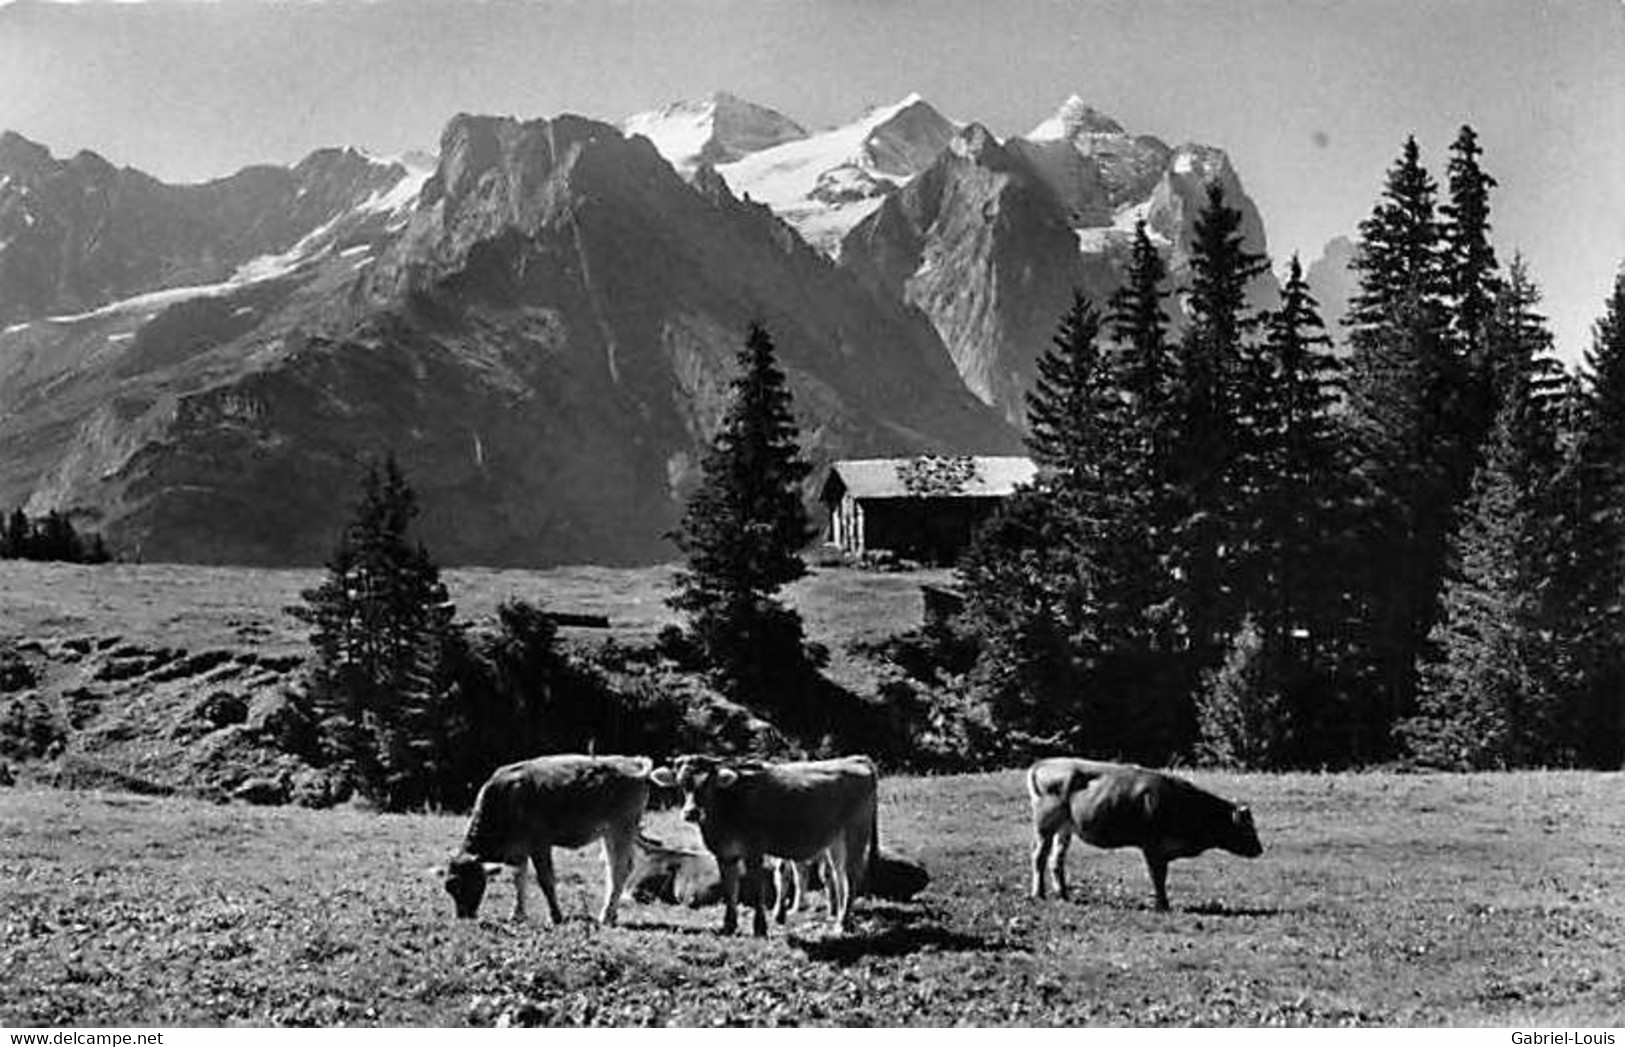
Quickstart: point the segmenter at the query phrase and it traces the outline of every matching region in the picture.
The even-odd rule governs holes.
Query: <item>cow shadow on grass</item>
[[[1023,949],[1021,945],[997,938],[991,938],[951,929],[942,924],[943,914],[922,906],[877,905],[865,909],[857,921],[858,926],[849,934],[824,938],[805,937],[792,932],[786,938],[787,944],[813,960],[845,966],[865,957],[897,957],[922,952],[1003,952]]]
[[[1193,905],[1178,907],[1180,911],[1193,915],[1219,917],[1271,917],[1281,915],[1282,910],[1276,907],[1262,906],[1229,905],[1218,901],[1209,901]]]

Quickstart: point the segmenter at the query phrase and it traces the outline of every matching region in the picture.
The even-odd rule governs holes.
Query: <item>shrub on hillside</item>
[[[66,731],[56,715],[38,694],[30,691],[11,697],[0,704],[0,756],[19,761],[25,761],[55,756],[66,743]]]

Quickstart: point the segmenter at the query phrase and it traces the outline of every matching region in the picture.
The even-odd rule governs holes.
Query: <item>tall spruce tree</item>
[[[1551,584],[1560,557],[1553,552],[1557,508],[1552,494],[1557,468],[1561,373],[1551,354],[1552,339],[1536,307],[1541,298],[1521,259],[1514,259],[1505,285],[1498,289],[1484,331],[1484,344],[1503,364],[1500,406],[1451,547],[1451,569],[1445,580],[1439,615],[1427,648],[1416,715],[1403,726],[1408,747],[1422,760],[1446,766],[1477,768],[1572,762],[1574,754],[1561,709],[1562,671],[1566,653],[1556,641],[1563,614]]]
[[[806,667],[800,616],[774,599],[775,592],[807,572],[799,553],[811,534],[800,487],[811,468],[800,456],[790,390],[776,360],[772,338],[762,326],[753,323],[737,359],[739,369],[724,418],[703,461],[701,483],[688,500],[683,519],[672,537],[687,562],[667,603],[687,616],[692,636],[724,689],[758,704],[786,691],[763,685],[799,675]],[[780,710],[795,717],[806,710]]]
[[[1447,170],[1448,201],[1441,207],[1447,289],[1451,305],[1450,323],[1470,372],[1476,375],[1490,369],[1485,336],[1500,283],[1496,253],[1489,239],[1490,221],[1489,191],[1498,184],[1478,163],[1482,152],[1475,130],[1464,124],[1453,144]]]
[[[1037,360],[1035,386],[1026,399],[1028,431],[1026,442],[1036,464],[1056,477],[1057,483],[1063,490],[1097,486],[1101,470],[1111,466],[1100,457],[1121,412],[1110,383],[1110,376],[1098,340],[1101,324],[1099,313],[1086,298],[1074,291],[1072,303],[1059,322],[1050,350]]]
[[[1248,341],[1258,322],[1247,305],[1246,287],[1268,265],[1262,256],[1246,249],[1240,229],[1241,213],[1225,204],[1222,187],[1216,182],[1207,186],[1205,203],[1195,222],[1190,259],[1191,282],[1184,302],[1189,320],[1182,339],[1175,405],[1177,431],[1170,453],[1170,474],[1179,491],[1179,517],[1171,544],[1171,560],[1181,579],[1181,615],[1189,637],[1192,675],[1214,665],[1244,612],[1244,601],[1237,591],[1239,570],[1246,553],[1236,547],[1246,528],[1244,519],[1256,497],[1256,476],[1248,466],[1254,445],[1245,420],[1252,406],[1244,402],[1251,350]]]
[[[1364,575],[1359,581],[1370,706],[1360,718],[1372,731],[1356,758],[1384,756],[1395,717],[1408,713],[1414,696],[1419,653],[1433,622],[1463,463],[1470,463],[1472,450],[1450,423],[1462,373],[1446,332],[1444,245],[1435,212],[1436,184],[1423,167],[1414,138],[1407,138],[1399,159],[1388,173],[1383,196],[1361,227],[1354,265],[1361,284],[1345,321],[1351,346],[1347,417],[1365,537]]]
[[[1565,715],[1579,760],[1589,766],[1618,767],[1625,756],[1625,271],[1622,267],[1593,331],[1592,343],[1586,354],[1574,412],[1575,435],[1566,455],[1556,500],[1561,513],[1552,531],[1563,538],[1555,585],[1561,636],[1570,661],[1565,697]]]
[[[1255,603],[1264,649],[1297,652],[1297,664],[1282,673],[1284,679],[1309,669],[1317,649],[1325,651],[1346,614],[1342,606],[1346,585],[1341,569],[1346,560],[1339,517],[1346,503],[1345,469],[1335,417],[1342,371],[1296,254],[1291,260],[1280,307],[1268,317],[1264,350],[1266,393],[1260,400],[1255,419],[1259,437],[1259,537],[1265,597]]]
[[[1042,468],[1036,489],[1018,493],[982,531],[961,566],[972,624],[984,646],[971,677],[995,724],[1009,738],[1013,755],[1027,755],[1030,747],[1063,745],[1098,755],[1164,759],[1171,749],[1170,719],[1158,699],[1170,689],[1159,686],[1154,674],[1165,666],[1149,656],[1160,610],[1154,603],[1158,572],[1143,522],[1143,493],[1134,477],[1137,446],[1127,411],[1130,401],[1113,361],[1099,346],[1100,317],[1088,300],[1076,295],[1039,367],[1039,380],[1028,399],[1029,447]]]
[[[421,543],[411,541],[409,530],[418,510],[414,494],[392,455],[381,465],[369,463],[362,478],[360,498],[329,562],[324,583],[301,594],[304,602],[290,611],[310,626],[314,656],[306,694],[315,714],[324,755],[364,795],[387,810],[444,805],[460,794],[461,784],[448,781],[459,722],[444,661],[448,645],[454,641],[454,609],[437,568]]]

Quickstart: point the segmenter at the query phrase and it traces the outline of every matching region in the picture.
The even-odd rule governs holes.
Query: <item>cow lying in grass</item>
[[[602,838],[606,869],[606,892],[599,919],[606,924],[615,923],[617,902],[632,870],[636,840],[647,799],[652,761],[642,757],[562,755],[541,757],[499,768],[479,790],[462,847],[444,869],[444,887],[451,894],[459,918],[475,917],[491,874],[510,866],[516,886],[515,920],[526,918],[526,861],[533,863],[554,925],[564,921],[557,899],[551,851],[554,846],[576,849]]]
[[[1044,898],[1046,865],[1058,897],[1066,898],[1065,859],[1072,834],[1100,848],[1139,847],[1143,852],[1153,885],[1157,910],[1167,911],[1166,875],[1169,862],[1219,848],[1250,859],[1263,852],[1249,810],[1213,795],[1180,778],[1140,767],[1068,758],[1038,760],[1030,769],[1027,778],[1036,839],[1032,857],[1032,897]]]
[[[871,857],[862,894],[887,901],[906,902],[911,900],[928,886],[930,878],[923,865],[915,860],[882,849]],[[782,923],[781,909],[800,912],[806,892],[828,888],[824,861],[798,862],[777,860],[777,887],[778,901],[774,916]]]
[[[637,854],[629,883],[630,896],[637,902],[658,902],[696,908],[719,904],[725,900],[722,879],[716,858],[706,851],[675,847],[641,834],[637,842]],[[776,896],[772,879],[765,874],[757,880],[744,880],[740,886],[741,901],[754,906],[757,892],[765,890],[764,904],[775,904]]]
[[[877,773],[871,760],[860,756],[800,763],[768,764],[751,761],[727,761],[705,756],[684,756],[671,768],[656,769],[650,779],[660,786],[681,788],[684,795],[683,818],[698,825],[706,846],[716,858],[723,881],[725,910],[722,932],[729,935],[737,930],[741,875],[753,880],[762,876],[763,860],[770,857],[806,861],[828,856],[831,910],[841,931],[849,930],[851,896],[862,889],[871,853],[877,853]],[[754,907],[753,933],[764,937],[768,926],[761,891]]]

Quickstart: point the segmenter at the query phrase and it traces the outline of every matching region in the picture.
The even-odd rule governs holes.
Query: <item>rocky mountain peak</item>
[[[8,130],[0,134],[0,173],[25,178],[36,176],[56,166],[56,160],[45,146],[36,143],[16,132]]]
[[[703,100],[674,102],[658,110],[634,115],[621,123],[624,134],[645,136],[680,173],[692,173],[700,164],[722,165],[773,146],[807,137],[804,128],[773,109],[744,100],[728,92],[718,90]]]
[[[1060,106],[1054,114],[1035,127],[1026,137],[1033,142],[1060,139],[1070,139],[1091,135],[1121,135],[1125,133],[1123,128],[1117,121],[1089,105],[1078,95],[1073,94]]]

